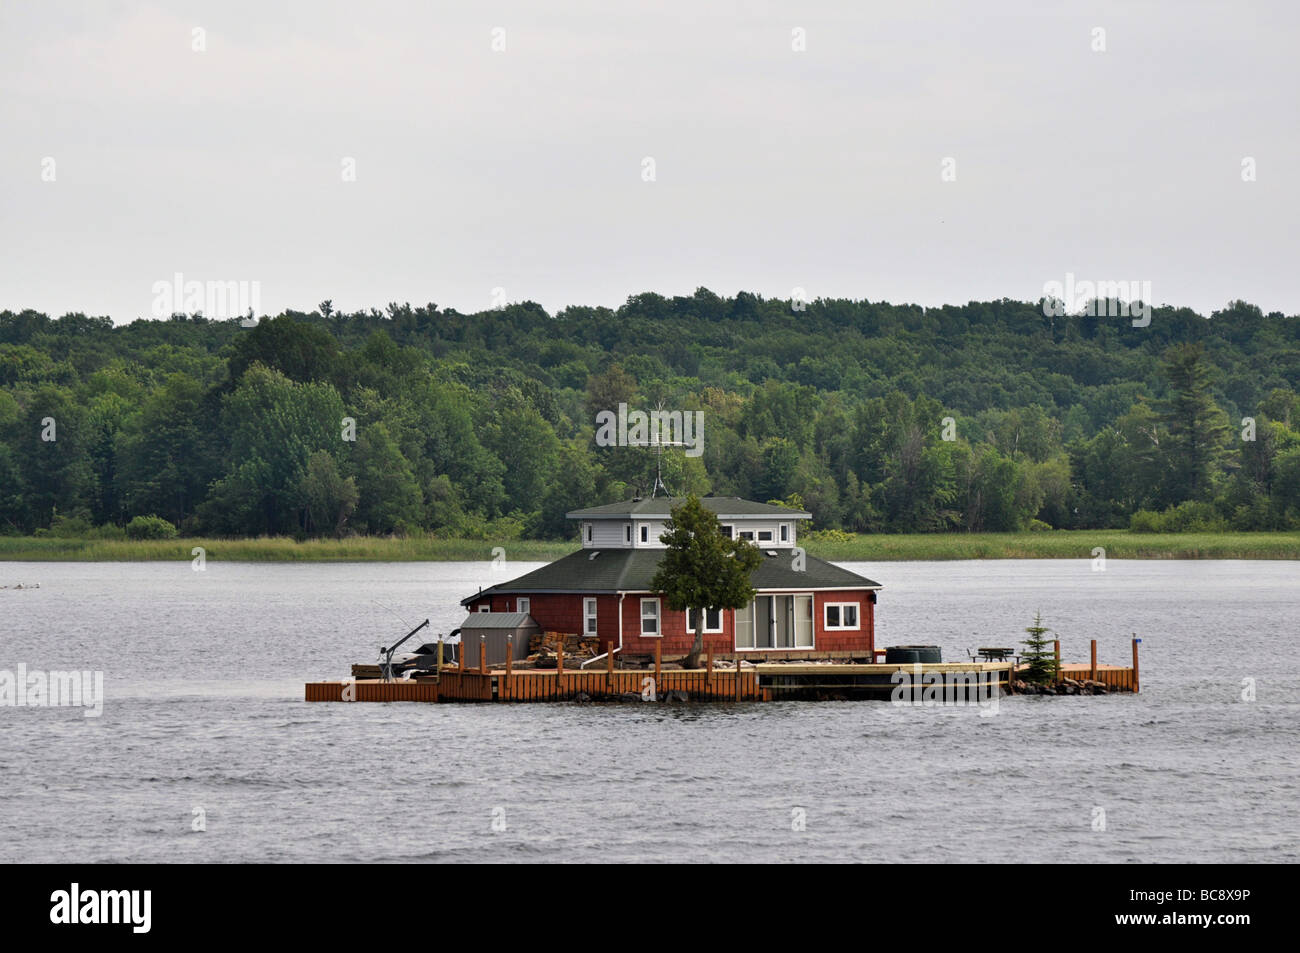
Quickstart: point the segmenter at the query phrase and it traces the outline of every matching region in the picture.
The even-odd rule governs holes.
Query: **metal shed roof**
[[[475,629],[480,628],[501,629],[525,627],[536,627],[537,623],[532,618],[530,614],[521,612],[475,612],[469,614],[466,620],[462,622],[460,628],[464,629],[469,628]]]

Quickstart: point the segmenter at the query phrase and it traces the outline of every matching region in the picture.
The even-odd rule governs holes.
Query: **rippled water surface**
[[[0,708],[0,861],[843,860],[1295,861],[1300,854],[1300,565],[1293,562],[1110,562],[1102,573],[1083,560],[848,564],[885,585],[878,609],[878,644],[934,643],[955,659],[969,646],[1015,643],[1037,609],[1062,640],[1065,660],[1083,661],[1095,636],[1102,662],[1128,664],[1130,634],[1142,636],[1142,695],[1082,698],[1011,698],[990,718],[965,709],[902,708],[879,702],[688,705],[536,705],[306,704],[303,681],[339,677],[405,630],[388,610],[447,632],[463,618],[458,599],[505,577],[484,563],[260,565],[118,564],[0,563],[0,585],[39,583],[40,589],[0,589],[0,669],[102,669],[107,682],[104,715],[95,720],[74,709]],[[191,831],[195,807],[206,812],[206,832]],[[1243,679],[1254,679],[1256,700],[1243,701]],[[796,808],[806,813],[806,830],[792,830]]]

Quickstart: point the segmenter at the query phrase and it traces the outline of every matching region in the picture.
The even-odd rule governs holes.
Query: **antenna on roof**
[[[651,432],[648,445],[652,448],[655,454],[655,476],[650,495],[653,500],[661,489],[666,497],[672,496],[662,478],[662,464],[664,447],[681,447],[686,446],[686,442],[679,440],[665,440],[659,426],[651,427]],[[663,404],[662,400],[657,402],[655,419],[662,420]]]

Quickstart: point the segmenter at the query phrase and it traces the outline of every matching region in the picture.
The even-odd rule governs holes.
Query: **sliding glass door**
[[[793,641],[796,648],[812,648],[814,644],[813,629],[813,599],[811,595],[795,595],[790,598]]]
[[[784,595],[757,595],[749,606],[736,610],[736,649],[785,649],[814,647],[813,622],[813,598],[811,594]]]

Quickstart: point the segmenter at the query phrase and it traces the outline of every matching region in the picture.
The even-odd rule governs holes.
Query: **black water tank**
[[[901,646],[887,647],[885,661],[892,664],[905,663],[938,663],[942,661],[940,646],[909,645]]]

